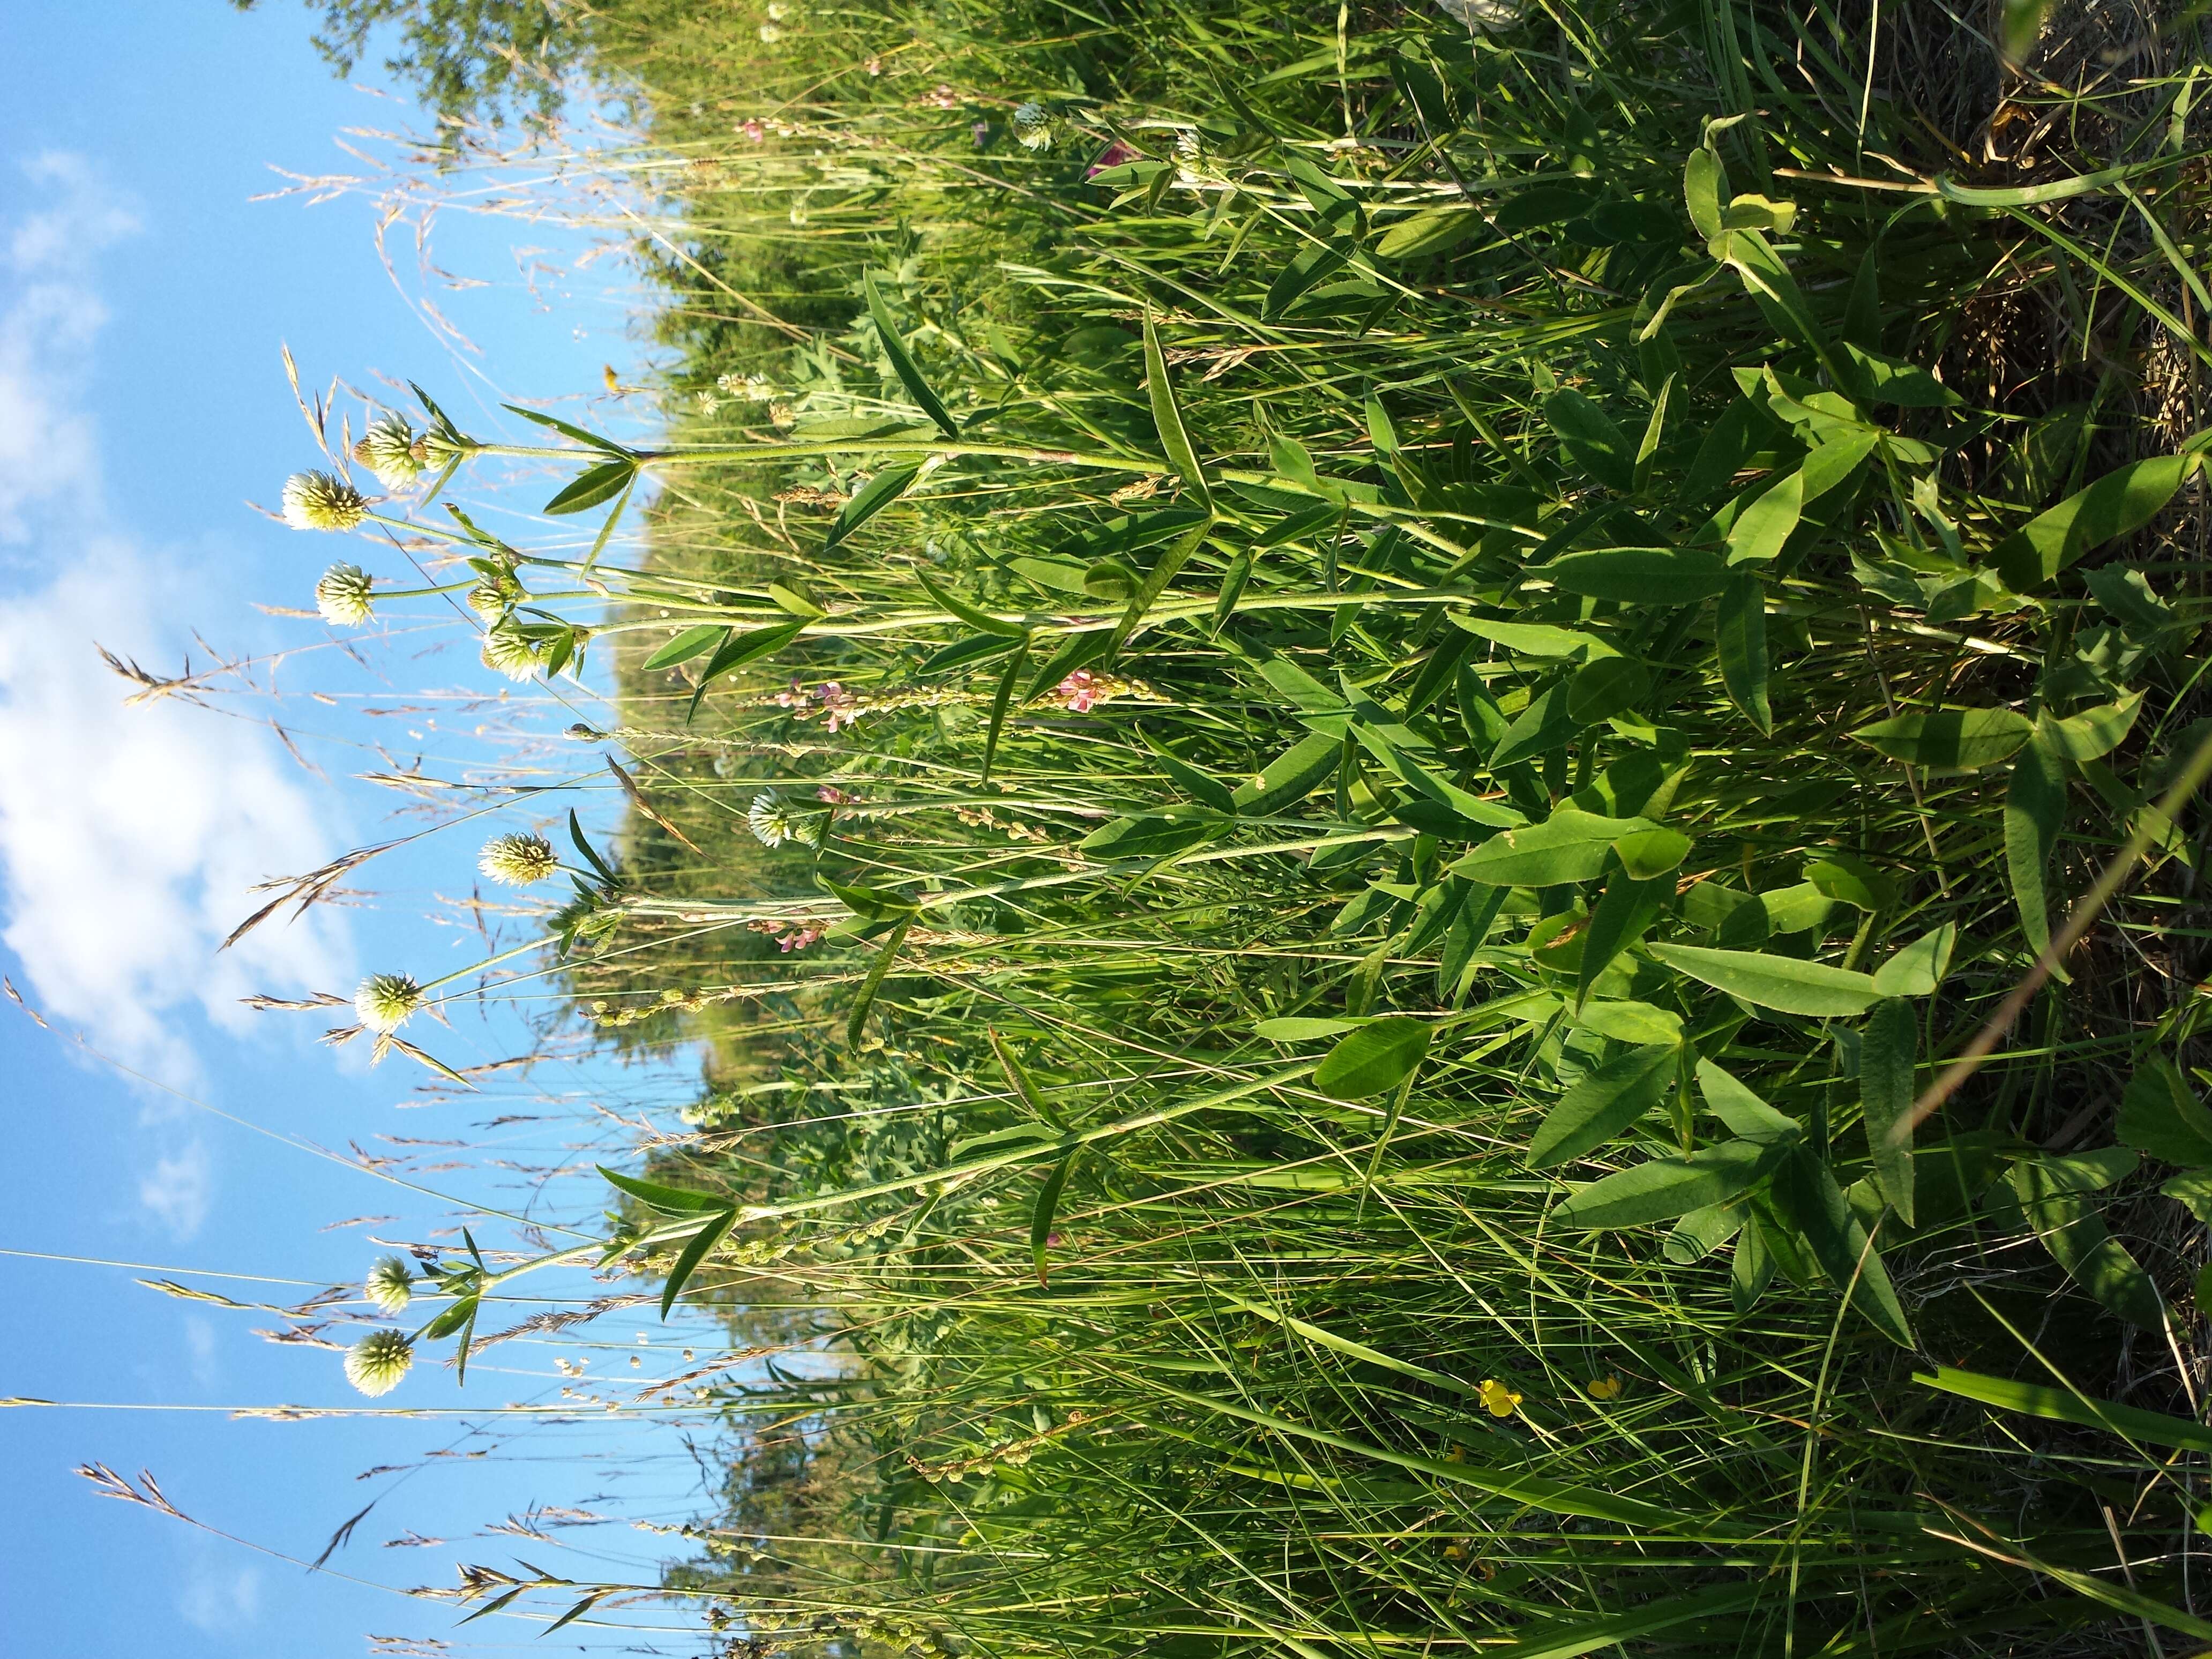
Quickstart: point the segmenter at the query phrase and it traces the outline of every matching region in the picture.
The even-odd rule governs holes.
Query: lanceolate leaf
[[[729,631],[725,625],[709,623],[683,630],[641,664],[641,672],[653,672],[678,665],[705,653]]]
[[[636,464],[628,459],[605,462],[587,470],[550,498],[542,510],[550,516],[577,514],[608,501],[628,488],[636,472]]]
[[[883,468],[842,506],[825,538],[823,551],[832,550],[861,526],[902,495],[920,474],[919,465],[902,465]]]
[[[1717,556],[1694,549],[1626,547],[1570,553],[1530,573],[1569,592],[1592,598],[1657,606],[1690,605],[1723,592],[1731,579],[1728,565]]]
[[[681,1215],[705,1213],[725,1206],[729,1200],[720,1196],[693,1192],[637,1177],[626,1176],[603,1166],[598,1166],[602,1177],[618,1189],[663,1212]]]
[[[2201,1103],[2178,1066],[2163,1054],[2154,1054],[2140,1066],[2123,1093],[2116,1133],[2121,1144],[2186,1170],[2212,1168],[2212,1114]]]
[[[717,678],[745,664],[778,652],[799,636],[807,625],[805,618],[752,630],[726,641],[708,661],[691,697],[686,716],[687,724],[695,714],[708,688]]]
[[[1553,1215],[1560,1225],[1591,1230],[1620,1228],[1665,1221],[1733,1200],[1764,1178],[1790,1152],[1786,1144],[1735,1140],[1700,1151],[1688,1158],[1653,1159],[1574,1190]]]
[[[2141,527],[2166,506],[2201,460],[2196,453],[2184,453],[2138,461],[2112,472],[2042,514],[1994,549],[1990,560],[2009,586],[2023,593],[2042,586],[2082,556],[2107,541]]]
[[[1907,1121],[1915,1094],[1917,1028],[1911,1004],[1893,997],[1875,1005],[1861,1039],[1859,1073],[1863,1118],[1871,1156],[1875,1185],[1885,1200],[1908,1228],[1914,1224],[1914,1162],[1910,1133],[1899,1133]]]
[[[1892,758],[1941,771],[1971,770],[2001,763],[2021,748],[2034,728],[2024,715],[2006,708],[1987,708],[1903,714],[1853,732],[1850,735]]]
[[[1912,997],[1933,994],[1947,972],[1957,936],[1956,923],[1946,923],[1897,951],[1873,974],[1874,989],[1882,997]]]
[[[1562,807],[1541,823],[1503,832],[1450,866],[1453,872],[1468,880],[1493,885],[1543,887],[1594,879],[1603,872],[1613,842],[1657,827],[1644,818],[1612,818]]]
[[[1148,397],[1164,455],[1188,488],[1197,503],[1210,513],[1214,507],[1210,489],[1185,428],[1173,391],[1154,320],[1147,314],[1143,325]]]
[[[847,1048],[857,1050],[875,997],[915,918],[910,915],[902,917],[891,929],[879,950],[861,987],[848,1018],[846,1031]]]
[[[1771,1188],[1776,1206],[1802,1237],[1820,1267],[1838,1287],[1853,1286],[1850,1303],[1901,1347],[1914,1346],[1910,1326],[1883,1263],[1825,1163],[1811,1148],[1800,1144],[1783,1161]]]
[[[1732,699],[1763,734],[1772,732],[1772,718],[1768,694],[1769,665],[1766,639],[1764,584],[1753,574],[1733,576],[1717,599],[1716,622],[1717,650],[1723,678]]]
[[[1674,887],[1671,877],[1663,872],[1643,880],[1625,871],[1610,878],[1585,933],[1578,976],[1577,1006],[1586,1000],[1598,978],[1620,952],[1638,939],[1662,912]]]
[[[1531,1140],[1528,1160],[1532,1167],[1544,1169],[1571,1162],[1622,1132],[1656,1105],[1674,1076],[1678,1049],[1674,1045],[1656,1044],[1634,1048],[1593,1071],[1575,1085],[1553,1109]]]
[[[2172,1447],[2201,1453],[2212,1452],[2212,1427],[2185,1419],[2079,1395],[2069,1389],[1994,1376],[1948,1367],[1940,1367],[1933,1373],[1914,1373],[1914,1382],[2000,1409],[2104,1430],[2142,1443]]]
[[[897,375],[916,403],[949,440],[960,436],[960,426],[927,383],[908,350],[878,289],[874,274],[869,271],[863,279],[868,309],[877,325],[878,334]]]
[[[736,1221],[738,1211],[733,1205],[716,1212],[687,1243],[669,1269],[660,1303],[660,1316],[665,1321],[683,1288],[699,1266],[727,1234]]]
[[[1033,1263],[1040,1287],[1048,1287],[1048,1253],[1054,1218],[1077,1155],[1072,1152],[1058,1161],[1047,1176],[1037,1195],[1032,1212],[1030,1238]]]
[[[1400,1016],[1380,1018],[1343,1037],[1318,1066],[1313,1078],[1315,1088],[1338,1100],[1358,1100],[1394,1091],[1414,1072],[1428,1050],[1434,1029],[1429,1021]]]
[[[2084,1291],[2113,1313],[2148,1331],[2160,1331],[2165,1324],[2162,1301],[2147,1273],[2122,1243],[2112,1238],[2083,1187],[2101,1178],[2101,1170],[2084,1181],[2069,1168],[2069,1161],[2030,1158],[2014,1164],[2010,1181],[2027,1218],[2051,1255]]]
[[[2063,828],[2067,795],[2066,780],[2061,760],[2039,741],[2026,744],[2014,763],[2002,811],[2003,841],[2007,869],[2026,940],[2040,953],[2050,943],[2048,876],[2051,860]]]
[[[1660,944],[1649,947],[1655,957],[1689,976],[1756,1006],[1812,1017],[1850,1016],[1864,1012],[1878,998],[1870,975],[1812,962],[1766,953]]]

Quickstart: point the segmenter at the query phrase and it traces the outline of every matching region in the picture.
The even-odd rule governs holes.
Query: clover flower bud
[[[319,580],[314,590],[318,610],[325,621],[334,626],[359,626],[370,620],[373,611],[372,580],[363,569],[349,563],[342,562],[332,565]]]
[[[784,31],[775,23],[763,23],[757,28],[757,36],[763,44],[775,45],[782,39]]]
[[[488,878],[507,886],[524,887],[549,878],[557,873],[560,866],[556,851],[546,839],[534,834],[512,833],[496,836],[486,842],[479,856],[479,869]]]
[[[403,1311],[412,1299],[414,1279],[409,1261],[399,1255],[389,1255],[380,1260],[372,1268],[365,1281],[364,1291],[368,1300],[387,1315],[396,1315]]]
[[[1056,138],[1058,124],[1053,113],[1039,102],[1024,102],[1015,110],[1012,119],[1014,137],[1025,149],[1039,153],[1051,149]]]
[[[482,649],[482,658],[485,665],[516,681],[526,681],[534,677],[541,664],[535,645],[509,622],[502,621],[487,630]]]
[[[354,445],[353,458],[369,469],[388,491],[408,488],[425,469],[428,455],[422,441],[403,416],[387,410],[373,418],[364,435]]]
[[[345,532],[356,528],[366,515],[366,501],[353,485],[333,473],[308,470],[294,475],[284,484],[281,500],[283,516],[295,529]]]
[[[357,990],[354,1006],[361,1023],[373,1030],[387,1034],[397,1030],[420,1006],[422,993],[414,978],[404,975],[379,974],[366,978]]]
[[[410,1339],[398,1331],[379,1330],[368,1334],[347,1351],[343,1364],[348,1380],[363,1394],[374,1397],[389,1393],[405,1376],[414,1360]]]

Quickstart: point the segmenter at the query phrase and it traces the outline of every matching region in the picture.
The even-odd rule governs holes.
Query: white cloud
[[[255,1624],[260,1610],[262,1587],[259,1570],[249,1565],[234,1568],[221,1564],[211,1547],[195,1548],[179,1601],[179,1611],[186,1622],[204,1632],[215,1635],[235,1634]]]
[[[321,915],[289,927],[273,921],[222,955],[219,942],[253,905],[252,884],[318,866],[342,847],[302,775],[251,705],[214,712],[169,698],[126,708],[131,687],[100,662],[94,642],[171,672],[222,592],[219,554],[156,547],[172,527],[120,525],[103,504],[99,430],[82,394],[106,313],[94,281],[100,252],[136,230],[137,216],[80,159],[49,154],[27,165],[29,210],[0,222],[0,540],[19,544],[0,580],[0,931],[43,1004],[122,1060],[173,1081],[191,1080],[198,1069],[178,1016],[192,1008],[232,1030],[248,1018],[240,996],[343,983],[347,951],[342,924]],[[179,1232],[197,1224],[211,1182],[205,1151],[171,1141],[141,1194],[153,1215]]]
[[[185,1335],[190,1359],[190,1369],[195,1382],[204,1387],[215,1382],[220,1373],[217,1336],[212,1322],[202,1315],[188,1314],[185,1317]]]
[[[212,1164],[204,1143],[194,1138],[174,1154],[161,1156],[139,1184],[138,1195],[143,1207],[180,1240],[191,1238],[204,1224],[211,1206],[214,1181]]]

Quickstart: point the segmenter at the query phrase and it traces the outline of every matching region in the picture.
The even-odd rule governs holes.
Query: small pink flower
[[[1139,153],[1116,139],[1091,164],[1086,173],[1086,179],[1095,178],[1105,170],[1121,165],[1139,158]]]
[[[820,940],[823,936],[823,929],[816,927],[806,927],[778,938],[779,950],[785,953],[805,950]]]
[[[856,798],[833,786],[823,785],[817,787],[817,799],[824,803],[835,805],[852,805]]]
[[[738,129],[741,134],[751,143],[757,143],[763,142],[767,134],[767,129],[759,119],[747,119]]]
[[[925,106],[949,112],[959,108],[962,99],[949,84],[940,83],[921,100]]]
[[[1067,676],[1055,689],[1054,696],[1066,708],[1074,713],[1089,713],[1101,696],[1101,689],[1097,685],[1095,678],[1088,670],[1078,670]]]
[[[988,121],[979,120],[973,123],[971,129],[972,140],[976,148],[981,149],[988,145],[991,134],[991,126]]]

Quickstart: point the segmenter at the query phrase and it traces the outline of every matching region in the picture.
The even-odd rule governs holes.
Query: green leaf
[[[1872,978],[1875,992],[1883,998],[1932,995],[1947,972],[1957,936],[1956,924],[1946,923],[1897,951],[1876,969]]]
[[[1708,146],[1692,150],[1686,164],[1684,177],[1684,193],[1689,217],[1699,237],[1710,240],[1721,234],[1724,228],[1723,216],[1728,189],[1725,173],[1717,153]]]
[[[1915,1383],[1989,1406],[2056,1421],[2104,1429],[2135,1442],[2212,1453],[2212,1427],[2184,1419],[2078,1395],[2071,1390],[2002,1378],[1949,1367],[1940,1367],[1935,1373],[1913,1373]]]
[[[1222,834],[1230,825],[1227,820],[1209,813],[1192,813],[1178,809],[1172,812],[1117,818],[1093,832],[1079,845],[1085,856],[1102,860],[1166,858],[1194,848]]]
[[[1747,504],[1737,515],[1726,534],[1727,562],[1731,566],[1768,562],[1777,557],[1800,521],[1804,504],[1806,480],[1802,471],[1793,471]]]
[[[1803,872],[1808,882],[1824,896],[1869,913],[1886,909],[1896,902],[1897,893],[1894,880],[1854,855],[1840,852],[1830,852],[1806,865]]]
[[[1777,1208],[1799,1232],[1824,1273],[1839,1287],[1854,1286],[1850,1303],[1901,1347],[1915,1346],[1910,1326],[1884,1265],[1825,1163],[1812,1149],[1802,1144],[1793,1147],[1777,1171],[1770,1190]]]
[[[1644,818],[1608,818],[1562,805],[1541,823],[1505,831],[1494,836],[1451,866],[1451,872],[1468,880],[1495,886],[1547,887],[1593,879],[1602,874],[1613,844],[1623,837],[1658,828]]]
[[[790,623],[774,624],[728,639],[709,659],[693,692],[686,718],[687,723],[696,713],[711,684],[719,677],[753,660],[775,653],[796,639],[807,627],[806,619],[795,619]]]
[[[705,1259],[729,1232],[736,1221],[738,1212],[733,1205],[717,1212],[685,1245],[668,1270],[660,1304],[660,1316],[665,1322],[685,1284]]]
[[[1487,228],[1482,216],[1471,207],[1456,206],[1425,210],[1392,224],[1375,244],[1376,255],[1389,260],[1413,259],[1450,251]]]
[[[2026,745],[2013,768],[2002,811],[2002,833],[2007,870],[2026,940],[2040,954],[2050,944],[2048,871],[2063,829],[2067,801],[2067,781],[2060,757],[2039,741]]]
[[[2199,1222],[2212,1224],[2212,1170],[2191,1170],[2168,1180],[2159,1189],[2161,1194],[2184,1204]],[[2200,1274],[2199,1303],[2203,1306],[2209,1300],[2203,1287]]]
[[[1360,1027],[1364,1022],[1356,1019],[1310,1017],[1280,1017],[1255,1023],[1255,1034],[1277,1043],[1291,1043],[1336,1036]]]
[[[1163,551],[1128,601],[1126,611],[1113,632],[1104,654],[1110,662],[1193,554],[1201,546],[1212,529],[1212,520],[1206,519],[1194,523],[1169,547]]]
[[[950,440],[960,436],[960,426],[927,383],[908,350],[878,289],[873,271],[864,276],[864,289],[869,311],[875,322],[878,336],[897,375],[915,403]]]
[[[1024,637],[1028,631],[1021,623],[998,617],[963,599],[923,569],[915,572],[921,584],[938,605],[958,619],[984,632],[1007,638]]]
[[[921,473],[919,465],[889,465],[873,475],[868,483],[845,502],[830,527],[823,546],[825,552],[838,546],[848,536],[905,494]]]
[[[1694,1067],[1699,1090],[1708,1109],[1733,1133],[1746,1139],[1761,1142],[1782,1141],[1793,1143],[1803,1136],[1798,1122],[1775,1109],[1717,1063],[1700,1058]]]
[[[1571,739],[1581,724],[1572,716],[1571,686],[1562,681],[1534,699],[1508,728],[1488,759],[1492,771],[1559,748]]]
[[[994,695],[987,730],[984,750],[978,781],[979,791],[988,787],[1006,720],[1018,682],[1030,660],[1029,641],[1024,638],[1015,646],[1013,652],[1001,674]]]
[[[1910,1002],[1893,997],[1876,1005],[1869,1019],[1860,1044],[1859,1076],[1863,1118],[1870,1150],[1873,1180],[1881,1196],[1908,1228],[1914,1224],[1914,1161],[1911,1134],[1899,1133],[1908,1121],[1914,1098],[1918,1028]]]
[[[2143,692],[2137,690],[2111,702],[2061,720],[2052,718],[2047,711],[2039,715],[2034,726],[2037,743],[2065,759],[2079,763],[2100,758],[2125,741],[2142,706]]]
[[[1940,771],[1974,770],[2000,763],[2021,749],[2033,731],[2033,722],[2013,710],[1999,708],[1908,713],[1861,728],[1850,735],[1891,758]]]
[[[1030,1237],[1032,1259],[1040,1288],[1048,1288],[1048,1252],[1053,1223],[1077,1156],[1073,1151],[1060,1159],[1047,1176],[1038,1194],[1032,1212]]]
[[[1716,608],[1717,647],[1723,680],[1732,699],[1763,734],[1771,734],[1772,719],[1768,690],[1770,666],[1766,637],[1765,585],[1753,574],[1733,576],[1719,596]]]
[[[1395,1091],[1412,1075],[1427,1053],[1435,1029],[1430,1022],[1401,1016],[1387,1016],[1359,1028],[1342,1038],[1317,1066],[1312,1080],[1316,1090],[1334,1098],[1350,1102]]]
[[[1468,632],[1506,647],[1510,652],[1537,658],[1570,658],[1586,653],[1588,660],[1617,654],[1615,648],[1597,635],[1547,624],[1504,622],[1452,611],[1448,620]]]
[[[634,459],[632,453],[622,446],[579,426],[553,416],[513,404],[503,404],[502,407],[520,416],[580,442],[601,453]],[[418,386],[414,389],[442,428],[450,431],[458,430]]]
[[[2188,1170],[2212,1167],[2212,1114],[2199,1102],[2178,1066],[2164,1054],[2152,1054],[2137,1069],[2123,1093],[2115,1133],[2122,1145]]]
[[[622,1174],[603,1166],[597,1166],[603,1178],[618,1189],[663,1212],[676,1215],[702,1214],[726,1207],[730,1201],[726,1197],[690,1191]]]
[[[914,920],[912,913],[900,918],[890,932],[871,966],[849,1015],[845,1034],[848,1049],[857,1049],[876,995]]]
[[[1673,880],[1663,870],[1653,876],[1629,868],[1610,878],[1583,935],[1577,977],[1577,1002],[1586,1001],[1600,976],[1623,951],[1640,939],[1661,913],[1673,893]],[[1631,842],[1674,833],[1662,830],[1624,839]],[[1687,837],[1675,836],[1687,848]]]
[[[1650,882],[1669,874],[1680,866],[1694,844],[1691,837],[1677,830],[1662,827],[1631,833],[1618,839],[1612,846],[1627,875],[1637,882]]]
[[[590,468],[555,495],[541,510],[548,515],[557,516],[580,513],[610,500],[629,486],[636,471],[636,463],[626,459],[605,462]]]
[[[1853,1016],[1865,1012],[1878,998],[1872,978],[1867,975],[1793,957],[1750,951],[1656,944],[1648,948],[1656,958],[1688,976],[1755,1006],[1809,1017]]]
[[[1638,1046],[1656,1044],[1679,1045],[1682,1038],[1682,1022],[1678,1013],[1637,1000],[1602,1000],[1587,1003],[1576,1015],[1576,1024],[1623,1042]],[[1587,964],[1590,947],[1585,947],[1584,960]]]
[[[1567,554],[1528,574],[1571,593],[1631,604],[1671,606],[1692,604],[1723,592],[1731,578],[1729,568],[1718,556],[1694,548],[1624,547]]]
[[[641,664],[641,672],[653,672],[678,665],[706,652],[729,631],[725,625],[708,623],[683,630]]]
[[[1571,388],[1560,388],[1544,400],[1544,414],[1571,461],[1616,492],[1629,494],[1634,489],[1635,446],[1618,425],[1591,398]]]
[[[1574,723],[1584,726],[1597,724],[1629,709],[1643,699],[1650,686],[1649,678],[1642,665],[1631,659],[1618,655],[1600,658],[1580,667],[1568,684],[1568,714]]]
[[[1728,1203],[1765,1177],[1790,1152],[1786,1144],[1736,1140],[1705,1149],[1686,1158],[1656,1158],[1575,1189],[1553,1214],[1560,1225],[1585,1230],[1617,1229],[1670,1220],[1692,1212]]]
[[[1214,505],[1208,483],[1187,432],[1170,381],[1166,362],[1153,319],[1147,313],[1143,326],[1148,398],[1164,453],[1191,491],[1197,502],[1210,514]]]
[[[437,1340],[453,1334],[473,1319],[477,1310],[478,1298],[473,1294],[458,1299],[432,1319],[422,1332],[422,1340]]]
[[[2156,1332],[2165,1328],[2163,1303],[2145,1270],[2122,1243],[2111,1237],[2102,1217],[2092,1207],[2081,1188],[2094,1182],[2101,1184],[2102,1169],[2081,1171],[2079,1159],[2021,1158],[2011,1167],[2011,1185],[2027,1220],[2053,1256],[2083,1290],[2113,1313],[2143,1329]]]
[[[1552,1168],[1574,1160],[1625,1130],[1659,1103],[1674,1076],[1679,1048],[1672,1044],[1654,1044],[1633,1048],[1593,1070],[1575,1085],[1549,1113],[1532,1139],[1528,1159],[1534,1169]]]
[[[2166,506],[2201,460],[2197,453],[2185,453],[2143,459],[2118,469],[2039,515],[1995,548],[1989,559],[2010,588],[2026,593],[2046,582],[2095,547],[2141,527]]]
[[[1855,369],[1858,395],[1862,401],[1908,408],[1942,408],[1958,406],[1962,400],[1924,368],[1867,350],[1847,342],[1842,349]]]
[[[1273,761],[1249,783],[1237,787],[1233,795],[1238,812],[1249,817],[1268,817],[1297,803],[1339,770],[1342,752],[1341,738],[1311,732]]]

